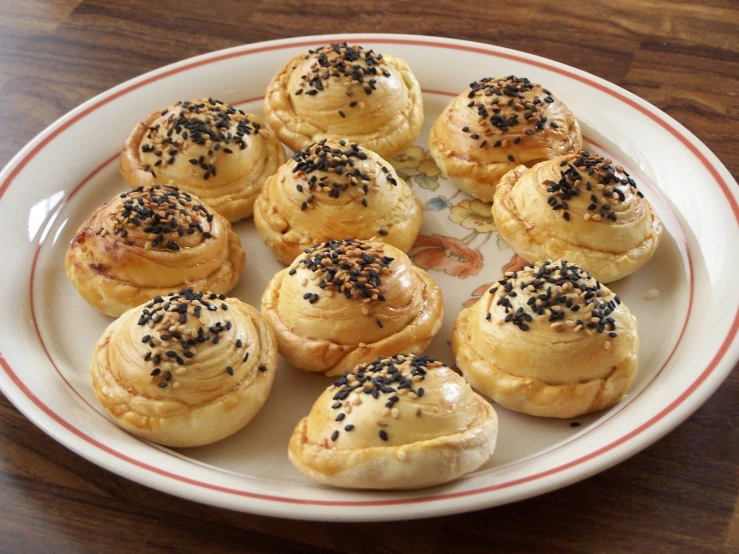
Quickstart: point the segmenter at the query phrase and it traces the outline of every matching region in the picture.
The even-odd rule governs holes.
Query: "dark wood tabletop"
[[[180,59],[231,46],[265,40],[331,32],[389,32],[423,34],[475,40],[541,55],[592,73],[632,91],[671,115],[704,141],[736,177],[739,170],[739,4],[731,0],[679,0],[496,3],[477,0],[342,2],[329,0],[221,1],[0,0],[0,166],[4,165],[26,142],[56,119],[89,98],[129,78]],[[519,503],[471,513],[404,523],[339,524],[280,520],[213,508],[163,494],[126,480],[87,462],[40,431],[0,395],[0,552],[391,552],[414,553],[479,552],[739,552],[739,367],[693,416],[656,444],[615,467],[567,488]]]

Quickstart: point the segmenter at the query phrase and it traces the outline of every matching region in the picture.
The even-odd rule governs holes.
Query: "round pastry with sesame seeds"
[[[171,184],[198,196],[211,208],[233,223],[252,216],[254,202],[265,181],[285,160],[284,148],[275,135],[257,115],[245,112],[216,99],[209,98],[192,101],[179,102],[152,114],[132,130],[123,147],[120,159],[120,171],[130,187],[148,186],[154,184]]]
[[[281,263],[288,265],[307,248],[321,242],[346,236],[364,240],[373,238],[392,245],[405,252],[411,249],[421,228],[423,216],[422,205],[409,185],[397,174],[392,165],[375,153],[350,141],[342,139],[337,141],[324,140],[299,151],[272,176],[268,178],[255,204],[254,220],[262,239]]]
[[[408,66],[403,60],[379,53],[361,46],[339,43],[326,45],[295,56],[277,73],[268,86],[264,102],[265,118],[282,142],[291,149],[297,151],[323,139],[346,139],[356,142],[386,158],[391,158],[411,146],[419,134],[423,121],[423,103],[420,85]]]
[[[106,329],[94,348],[90,372],[96,396],[115,423],[136,436],[171,447],[191,447],[209,444],[234,434],[251,421],[265,403],[271,391],[278,359],[276,339],[270,326],[256,309],[234,298],[189,288],[157,297],[126,312]]]
[[[500,235],[520,257],[530,262],[551,259],[566,259],[580,266],[601,282],[608,283],[623,278],[644,266],[652,257],[660,243],[663,232],[662,222],[629,173],[610,159],[596,153],[583,151],[541,163],[529,168],[520,165],[503,176],[497,188],[492,213]]]
[[[443,300],[441,290],[426,272],[414,266],[406,255],[395,247],[383,243],[347,239],[321,243],[304,251],[291,265],[274,276],[263,293],[262,312],[271,322],[277,336],[281,355],[296,368],[325,375],[339,375],[360,363],[398,352],[422,353],[442,326]]]
[[[538,262],[514,272],[508,272],[483,295],[478,302],[459,313],[453,330],[452,343],[458,366],[469,383],[478,391],[506,408],[536,416],[562,418],[570,418],[602,410],[618,402],[627,392],[637,375],[639,342],[636,319],[618,296],[578,266],[563,260]]]
[[[67,276],[82,297],[99,311],[115,317],[157,295],[190,286],[223,294],[229,292],[238,282],[244,266],[245,254],[238,237],[226,219],[203,204],[198,197],[166,185],[155,185],[150,187],[141,187],[118,195],[94,212],[79,228],[67,251],[65,261]]]
[[[434,123],[429,138],[431,156],[444,175],[462,190],[482,201],[492,202],[498,182],[505,173],[519,165],[531,166],[541,161],[582,150],[581,130],[577,120],[570,110],[547,89],[524,78],[511,75],[506,77],[487,78],[472,82],[469,88],[451,101]]]
[[[498,430],[497,416],[491,405],[473,390],[459,375],[439,361],[412,354],[398,354],[357,365],[328,387],[315,402],[308,416],[299,422],[289,442],[288,455],[294,466],[304,475],[321,483],[354,489],[416,489],[446,483],[481,467],[494,452]]]

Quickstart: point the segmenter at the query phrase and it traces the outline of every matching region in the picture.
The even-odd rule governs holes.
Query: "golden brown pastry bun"
[[[388,159],[411,146],[419,133],[423,122],[422,93],[417,80],[403,60],[364,49],[360,46],[343,43],[327,45],[294,57],[277,74],[268,86],[264,102],[265,118],[282,142],[295,152],[323,139],[345,139],[356,142]]]
[[[458,367],[472,387],[507,408],[537,416],[570,418],[601,410],[614,404],[626,393],[637,373],[639,340],[635,318],[617,296],[576,265],[563,261],[546,261],[527,266],[516,272],[509,272],[482,296],[478,302],[460,313],[455,324],[452,341]]]
[[[258,116],[246,113],[220,101],[211,98],[194,101],[179,102],[151,115],[133,129],[123,147],[120,160],[120,171],[130,187],[148,186],[157,183],[172,184],[200,197],[206,204],[232,222],[251,217],[255,200],[264,182],[285,160],[284,148]]]
[[[245,255],[238,237],[227,220],[204,206],[197,197],[164,184],[146,188],[141,187],[127,193],[122,193],[95,211],[80,227],[66,254],[66,269],[68,278],[87,302],[107,315],[117,316],[157,295],[189,286],[218,293],[227,293],[237,284],[243,268]]]
[[[530,262],[552,259],[566,259],[580,266],[600,281],[606,283],[620,279],[634,272],[646,264],[658,247],[662,234],[662,223],[653,208],[636,186],[635,182],[623,168],[612,165],[612,160],[585,151],[540,163],[529,169],[521,165],[503,176],[498,186],[492,211],[499,233],[518,255]]]
[[[301,473],[321,483],[349,488],[366,489],[414,489],[448,482],[477,469],[492,455],[496,444],[498,424],[496,414],[490,404],[472,390],[459,375],[441,363],[425,357],[401,354],[355,367],[332,385],[317,399],[308,416],[302,419],[294,431],[289,444],[288,454],[291,461]]]
[[[307,248],[321,242],[348,236],[359,239],[375,239],[395,246],[405,252],[411,249],[422,225],[422,205],[410,187],[397,174],[390,164],[373,152],[347,141],[322,141],[298,152],[267,181],[255,205],[255,223],[264,242],[285,266]]]
[[[511,76],[485,79],[471,83],[470,88],[455,98],[445,109],[435,122],[430,133],[430,153],[441,172],[458,187],[474,197],[487,202],[492,201],[497,183],[506,172],[520,164],[531,166],[536,163],[581,150],[582,142],[580,127],[575,117],[565,105],[540,85],[532,83],[527,79]]]
[[[167,446],[186,447],[205,445],[229,436],[244,427],[262,407],[270,393],[277,364],[277,347],[273,332],[262,316],[252,307],[235,299],[216,294],[185,289],[150,301],[128,311],[108,327],[96,344],[90,369],[94,390],[101,404],[118,425],[132,434]]]
[[[423,352],[440,328],[443,311],[443,301],[440,289],[427,273],[413,265],[404,253],[392,246],[381,243],[347,239],[319,244],[297,257],[291,265],[277,274],[268,285],[262,296],[262,313],[270,320],[276,333],[281,355],[292,365],[303,370],[330,375],[339,375],[360,363],[399,352]]]

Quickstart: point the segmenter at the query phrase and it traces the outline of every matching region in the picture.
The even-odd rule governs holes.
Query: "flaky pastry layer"
[[[346,141],[327,141],[312,146],[291,159],[266,181],[264,187],[255,204],[255,223],[263,241],[281,263],[286,265],[307,248],[324,241],[349,237],[364,240],[372,239],[392,245],[405,252],[411,249],[420,230],[423,218],[422,205],[410,186],[398,175],[389,163],[373,152]],[[349,162],[335,162],[305,171],[304,159],[315,158],[314,150],[330,149],[329,158],[341,156]]]
[[[570,110],[560,101],[540,86],[521,79],[511,83],[507,77],[475,82],[473,87],[452,100],[435,122],[429,137],[430,153],[441,172],[459,188],[476,198],[492,203],[497,185],[503,175],[518,165],[532,166],[538,162],[581,150],[582,138],[579,123]],[[516,92],[488,94],[491,89],[507,91],[510,85]],[[514,106],[507,106],[510,100]],[[493,101],[501,103],[494,106]]]
[[[222,439],[240,430],[253,418],[265,403],[272,387],[277,364],[277,346],[274,334],[268,324],[254,308],[235,299],[215,299],[216,304],[227,304],[229,311],[204,312],[209,325],[225,321],[231,322],[229,329],[219,329],[220,341],[216,344],[208,334],[208,341],[187,348],[187,352],[196,352],[190,359],[177,344],[157,341],[157,349],[151,349],[169,361],[145,359],[149,346],[142,339],[155,340],[159,335],[148,325],[138,325],[143,305],[129,310],[107,328],[96,344],[90,369],[93,385],[97,398],[116,424],[136,436],[171,447],[189,447],[205,445]],[[167,358],[163,351],[172,352],[172,358]],[[175,355],[185,364],[175,363]]]
[[[346,139],[356,142],[386,158],[390,158],[410,147],[419,134],[423,121],[423,103],[420,85],[404,60],[388,56],[370,54],[376,73],[365,73],[367,51],[358,46],[329,45],[312,52],[295,56],[274,76],[267,89],[264,102],[265,118],[280,140],[292,150],[297,151],[323,139]]]
[[[216,141],[203,134],[202,143],[194,142],[192,129],[178,125],[172,135],[165,132],[173,127],[171,120],[183,111],[181,102],[161,111],[154,112],[133,129],[123,145],[120,160],[120,170],[125,181],[133,188],[155,184],[171,184],[198,196],[209,206],[230,221],[235,222],[252,216],[254,202],[267,178],[285,161],[284,149],[275,135],[257,115],[238,112],[238,121],[226,121],[223,127],[206,126],[215,133],[229,134]],[[248,134],[235,135],[239,132],[239,123],[248,129]],[[211,102],[205,100],[188,104],[204,103],[209,106]],[[228,106],[214,100],[216,106]]]
[[[291,462],[305,475],[324,484],[357,489],[413,489],[441,484],[477,469],[493,454],[497,437],[497,417],[491,405],[471,389],[460,376],[438,362],[429,363],[411,355],[397,355],[359,366],[337,381],[318,398],[310,412],[296,427],[289,443],[288,454]],[[389,370],[373,371],[378,366],[390,366]],[[388,385],[377,385],[379,378]]]
[[[643,267],[652,257],[660,244],[663,232],[662,222],[647,199],[630,186],[618,186],[621,197],[604,196],[593,178],[590,191],[581,185],[577,196],[567,195],[566,209],[562,207],[562,200],[550,192],[550,183],[558,183],[562,178],[563,165],[581,158],[575,154],[540,163],[531,168],[520,166],[505,174],[498,185],[492,212],[500,235],[520,257],[530,262],[552,259],[566,259],[582,267],[603,283],[609,283],[625,277]],[[587,173],[583,171],[572,176],[587,180]],[[606,187],[607,192],[616,187]]]
[[[215,212],[209,222],[204,216],[196,233],[179,236],[176,232],[169,232],[162,243],[152,248],[153,241],[146,225],[133,226],[120,219],[124,204],[128,198],[117,196],[92,214],[80,227],[66,254],[65,263],[68,278],[87,302],[103,313],[115,317],[157,295],[190,286],[198,290],[210,290],[219,294],[228,292],[238,283],[244,264],[245,254],[238,237],[227,220]]]
[[[312,259],[311,255],[298,256],[291,266],[281,271],[270,281],[262,296],[262,312],[270,321],[277,336],[281,355],[293,366],[311,372],[327,375],[338,375],[362,362],[399,352],[423,352],[440,328],[443,314],[443,297],[440,289],[426,272],[412,265],[406,255],[391,246],[378,243],[365,243],[381,248],[391,259],[386,276],[381,269],[382,283],[378,289],[383,299],[372,300],[359,295],[356,288],[349,299],[339,290],[330,286],[321,288],[322,277],[301,266],[301,259]]]

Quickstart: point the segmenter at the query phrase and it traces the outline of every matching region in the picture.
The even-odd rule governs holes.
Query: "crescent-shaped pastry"
[[[410,147],[419,134],[423,121],[423,106],[421,89],[414,75],[403,60],[365,49],[360,46],[343,43],[327,45],[294,57],[277,73],[268,86],[264,102],[265,118],[282,142],[295,152],[323,139],[345,139],[356,142],[386,158],[390,158]]]
[[[530,262],[552,259],[566,259],[580,266],[601,282],[607,283],[623,278],[645,265],[655,252],[661,240],[663,229],[661,221],[651,205],[637,188],[636,181],[622,168],[600,155],[583,151],[579,153],[540,163],[531,168],[520,166],[512,170],[503,177],[498,186],[492,211],[499,233],[518,255]]]
[[[280,353],[293,366],[307,371],[331,375],[339,375],[360,363],[399,352],[423,352],[440,328],[443,311],[443,297],[438,286],[426,272],[414,266],[406,255],[395,247],[381,243],[347,239],[318,244],[297,257],[291,265],[273,277],[262,296],[262,313],[270,320],[277,335]]]
[[[487,202],[492,201],[498,182],[503,175],[518,165],[531,166],[535,163],[582,150],[582,137],[578,122],[568,108],[545,88],[526,79],[509,76],[483,79],[471,83],[470,88],[452,100],[435,122],[430,133],[430,153],[438,167],[456,186],[474,197]]]
[[[190,286],[200,290],[210,290],[219,294],[229,292],[238,282],[243,268],[245,255],[238,238],[225,218],[205,207],[198,198],[168,185],[155,185],[120,194],[94,212],[80,227],[66,254],[65,264],[68,278],[86,301],[103,313],[115,317],[155,296]]]
[[[454,327],[452,341],[458,367],[472,386],[506,408],[536,416],[570,418],[598,411],[615,404],[627,391],[637,374],[639,342],[636,319],[616,295],[576,265],[563,261],[546,261],[527,266],[516,272],[509,272],[482,296],[478,302],[460,313]]]
[[[414,489],[448,482],[477,469],[491,456],[495,448],[498,428],[497,416],[491,405],[474,391],[459,375],[440,362],[410,354],[400,354],[355,367],[332,384],[315,402],[308,416],[302,419],[294,431],[289,444],[288,455],[294,466],[306,476],[324,484],[357,489]]]
[[[255,200],[266,178],[274,173],[285,160],[284,149],[273,132],[268,129],[257,115],[244,112],[220,101],[210,98],[193,101],[180,102],[153,113],[133,129],[123,146],[120,159],[120,171],[130,187],[148,186],[157,183],[173,184],[199,197],[210,207],[232,222],[251,217]]]
[[[335,141],[322,141],[298,152],[271,177],[267,181],[255,205],[254,221],[264,242],[272,251],[279,261],[286,265],[307,248],[321,242],[349,236],[358,239],[375,239],[395,246],[405,252],[411,249],[422,225],[422,205],[408,184],[400,178],[390,164],[373,152],[345,140]]]
[[[273,332],[262,316],[252,307],[236,299],[210,293],[185,289],[165,296],[158,296],[146,303],[128,311],[108,327],[96,344],[90,369],[94,390],[102,406],[120,427],[139,437],[172,447],[193,447],[215,442],[240,430],[254,417],[264,404],[271,390],[277,364],[277,347]]]

